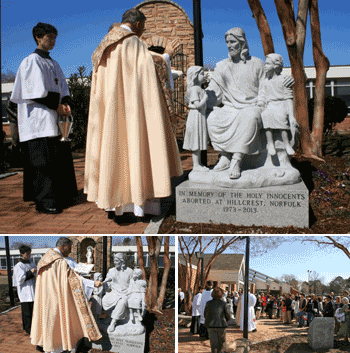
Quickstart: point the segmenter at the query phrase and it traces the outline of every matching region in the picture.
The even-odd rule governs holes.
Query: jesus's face
[[[124,263],[124,261],[118,257],[114,257],[114,264],[116,269],[120,270],[122,267]]]
[[[228,35],[226,38],[226,43],[229,51],[229,55],[233,58],[239,57],[239,56],[241,52],[242,46],[238,39],[231,35]]]

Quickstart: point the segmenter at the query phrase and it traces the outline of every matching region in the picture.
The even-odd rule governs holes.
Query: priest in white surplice
[[[52,214],[59,213],[65,207],[69,205],[77,194],[77,188],[72,158],[69,144],[59,141],[58,116],[70,116],[70,97],[68,86],[62,71],[58,63],[50,57],[49,51],[54,48],[58,30],[50,24],[38,23],[33,29],[33,36],[38,48],[22,61],[16,75],[11,101],[18,104],[18,125],[19,137],[24,157],[23,196],[24,201],[35,201],[37,211]]]
[[[256,303],[256,299],[255,295],[249,292],[248,293],[248,332],[255,332],[256,330],[256,319],[254,309],[254,307]],[[243,332],[244,324],[244,299],[245,293],[240,296],[238,307],[237,309],[236,322],[238,324],[240,325],[240,328]],[[238,322],[240,319],[239,324]]]

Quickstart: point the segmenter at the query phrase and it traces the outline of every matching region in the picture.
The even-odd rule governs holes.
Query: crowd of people
[[[315,317],[334,317],[335,323],[335,332],[338,338],[344,338],[344,341],[348,342],[350,327],[350,308],[349,301],[350,297],[348,291],[344,291],[341,295],[335,296],[333,292],[325,296],[317,296],[314,294],[306,295],[302,293],[299,295],[288,293],[281,296],[274,296],[263,292],[255,294],[248,292],[248,332],[257,332],[256,324],[256,320],[263,319],[277,319],[286,325],[297,325],[297,327],[308,327]],[[220,352],[225,341],[225,329],[235,320],[237,324],[243,332],[244,298],[243,289],[233,292],[229,292],[228,288],[224,289],[218,287],[213,288],[213,281],[207,281],[205,288],[199,287],[197,293],[194,295],[192,303],[192,319],[190,331],[193,335],[197,334],[204,339],[210,339],[212,349],[212,353]],[[184,294],[180,287],[179,292],[179,312],[184,311]]]
[[[335,296],[333,292],[325,296],[317,296],[313,294],[306,296],[302,292],[300,295],[288,294],[278,297],[263,293],[258,294],[255,308],[256,318],[258,319],[265,316],[271,319],[276,318],[287,325],[296,324],[300,327],[308,327],[315,317],[335,317],[335,331],[339,337],[343,337],[347,342],[349,337],[349,304],[350,296],[348,291],[344,291],[341,295]]]

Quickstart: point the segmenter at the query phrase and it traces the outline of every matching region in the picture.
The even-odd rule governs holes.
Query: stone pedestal
[[[119,336],[110,334],[108,336],[105,332],[101,331],[103,337],[98,341],[92,343],[92,348],[101,350],[106,351],[121,353],[144,353],[145,339],[145,333],[138,335]]]
[[[176,220],[181,222],[196,223],[219,223],[250,226],[254,225],[259,226],[272,226],[281,227],[286,226],[305,227],[309,227],[309,194],[308,190],[303,182],[291,185],[261,187],[261,188],[244,189],[222,187],[215,185],[200,184],[191,182],[187,180],[176,187]]]
[[[308,330],[308,342],[309,346],[313,349],[332,349],[334,344],[334,336],[335,322],[333,317],[315,317],[312,321]]]

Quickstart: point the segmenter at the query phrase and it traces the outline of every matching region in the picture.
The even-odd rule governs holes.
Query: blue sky
[[[294,274],[298,280],[307,281],[307,270],[315,271],[322,277],[324,277],[325,283],[328,283],[336,277],[341,276],[347,280],[350,276],[350,259],[341,251],[332,247],[328,247],[324,249],[319,248],[316,243],[296,241],[293,236],[286,236],[277,248],[268,251],[258,256],[250,256],[250,268],[257,271],[272,277],[279,277],[285,274]],[[227,249],[223,254],[236,253],[245,253],[245,240],[242,240],[237,249]],[[213,253],[214,247],[211,245],[205,253]],[[254,240],[251,240],[251,253],[253,252]],[[350,237],[345,237],[350,244]],[[263,247],[266,242],[263,241]],[[262,248],[258,243],[259,248]],[[231,265],[227,264],[228,268]]]
[[[62,0],[54,6],[46,0],[14,0],[10,1],[2,1],[1,18],[2,53],[1,62],[3,71],[16,71],[22,59],[34,51],[36,46],[32,37],[31,31],[38,21],[52,23],[58,29],[59,35],[54,49],[51,54],[61,65],[66,77],[75,72],[79,66],[84,65],[91,71],[91,55],[107,31],[111,23],[120,22],[122,14],[129,8],[137,5],[139,1],[130,0],[126,1],[74,1]],[[215,63],[220,60],[227,57],[227,49],[224,40],[224,33],[229,29],[236,26],[241,27],[245,30],[251,55],[264,59],[263,51],[259,32],[246,0],[235,1],[221,0],[212,1],[208,0],[202,0],[202,15],[204,63]],[[324,51],[332,65],[349,65],[350,51],[350,23],[349,19],[350,1],[339,1],[319,0],[320,16],[323,46]],[[285,61],[285,66],[290,66],[286,47],[273,0],[260,0],[268,19],[274,41],[275,51],[283,56]],[[312,51],[310,29],[308,28],[305,50],[304,62],[306,66],[313,66]],[[177,3],[184,8],[192,22],[193,21],[192,0],[178,0]],[[299,1],[294,1],[296,8]]]

